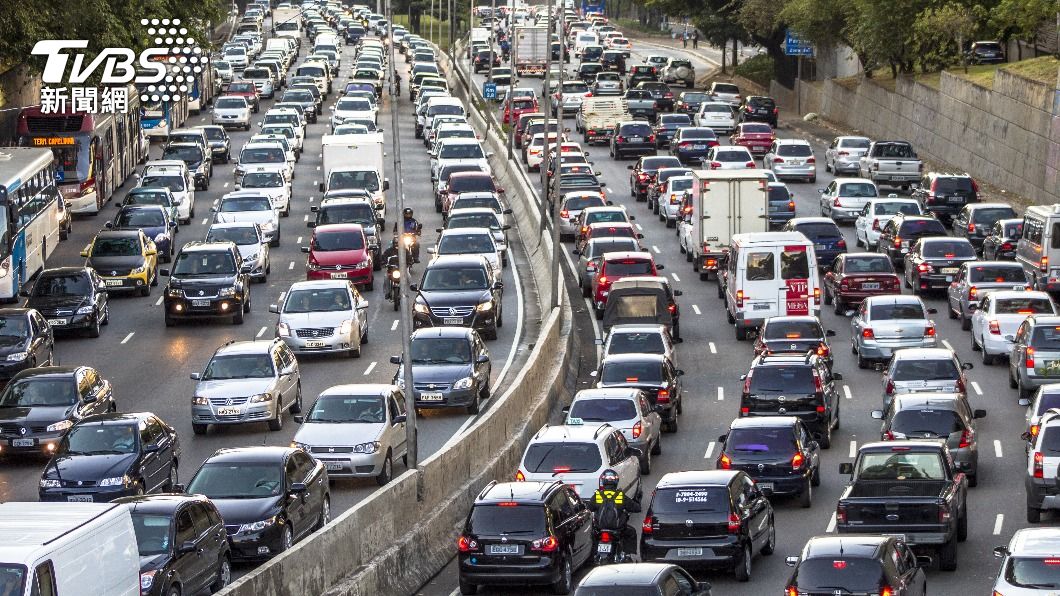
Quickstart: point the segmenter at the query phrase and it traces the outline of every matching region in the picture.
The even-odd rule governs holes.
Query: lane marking
[[[321,166],[317,165],[319,166],[316,166],[316,168],[319,172],[321,170]]]
[[[857,440],[850,440],[849,446],[848,457],[852,458],[856,456],[857,452]]]
[[[155,306],[161,306],[164,300],[164,295],[162,297],[161,295],[155,303]]]
[[[303,222],[308,222],[309,216],[307,213],[305,216],[304,214]]]
[[[944,339],[941,343],[948,349],[952,351],[954,351],[954,350],[953,346],[948,342],[949,341]]]
[[[396,331],[399,325],[399,320],[395,319],[392,324],[391,329],[391,331]]]
[[[639,224],[635,224],[638,231],[643,231],[643,227],[638,223]]]
[[[828,524],[826,528],[826,533],[832,533],[835,531],[836,523],[836,515],[834,511],[831,516]]]
[[[612,193],[613,195],[613,190],[609,187],[607,187],[606,190],[607,193]]]
[[[135,333],[136,332],[131,332],[119,343],[124,344],[125,344],[131,340]]]
[[[376,366],[378,362],[374,361],[370,363],[370,364],[366,369],[363,374],[365,376],[369,375]]]
[[[309,203],[313,203],[315,199],[316,198],[311,196],[308,200]]]
[[[675,281],[679,282],[681,281],[679,277],[676,273],[671,273],[671,274]]]
[[[704,455],[704,459],[708,459],[711,458],[716,445],[716,441],[710,441],[708,445]]]
[[[267,326],[262,326],[255,336],[256,338],[260,338],[264,335],[267,330]]]
[[[230,183],[226,182],[223,184],[223,188],[228,188],[229,184]]]
[[[204,217],[201,222],[201,225],[205,225],[208,223],[209,219],[208,217]]]
[[[983,394],[981,388],[977,382],[973,381],[972,380],[971,385],[973,389],[977,395],[982,396]]]
[[[653,251],[657,254],[660,254],[661,252],[659,248],[655,245],[652,245],[651,247]]]
[[[283,303],[284,299],[286,295],[286,291],[282,291],[280,295],[278,301],[279,303]]]
[[[712,354],[718,354],[716,346],[714,342],[709,342],[708,346],[711,353]]]
[[[996,516],[993,531],[994,536],[1000,535],[1002,528],[1004,520],[1004,514],[998,514]]]
[[[997,458],[1002,458],[1003,456],[1002,444],[1001,444],[1000,440],[995,439],[993,442],[994,446],[995,454]]]
[[[717,389],[717,397],[718,401],[723,401],[724,399],[724,388],[719,386]]]
[[[294,268],[295,264],[293,261],[289,263],[289,270],[293,270]]]
[[[692,307],[692,309],[696,315],[700,315],[702,314],[698,306],[693,304]]]
[[[303,236],[299,236],[296,241],[296,244],[302,244],[303,240]]]
[[[846,399],[852,399],[852,394],[850,388],[846,385],[841,386],[843,387],[844,395]]]

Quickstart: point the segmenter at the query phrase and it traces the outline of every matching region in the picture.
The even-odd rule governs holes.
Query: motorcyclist
[[[507,62],[509,60],[510,52],[510,43],[507,37],[504,37],[500,40],[499,45],[501,50],[502,56],[503,61]]]
[[[605,469],[599,477],[599,487],[589,502],[589,506],[594,515],[594,527],[598,530],[608,530],[618,533],[623,539],[623,544],[635,537],[635,531],[629,527],[629,514],[631,510],[637,508],[619,487],[619,475],[614,469]]]
[[[419,263],[419,242],[417,237],[421,232],[422,226],[414,217],[413,211],[410,207],[403,210],[403,216],[401,233],[414,235],[413,242],[410,248],[412,256],[412,262]],[[397,232],[397,225],[395,222],[395,232]]]

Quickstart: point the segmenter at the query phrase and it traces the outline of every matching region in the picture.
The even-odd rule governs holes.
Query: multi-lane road
[[[683,378],[685,411],[678,434],[664,436],[664,454],[653,459],[652,473],[645,480],[646,496],[662,475],[680,470],[713,469],[719,451],[716,441],[737,414],[741,375],[746,373],[753,356],[750,342],[737,342],[717,297],[715,282],[701,281],[678,251],[676,233],[650,214],[643,202],[635,202],[629,194],[629,160],[613,161],[604,146],[588,148],[610,200],[627,207],[645,236],[644,245],[665,268],[675,288],[681,289],[682,335],[685,339],[678,349],[678,366],[688,373]],[[928,571],[929,591],[938,594],[984,593],[991,586],[999,564],[990,551],[994,546],[1006,543],[1016,529],[1029,525],[1025,521],[1023,484],[1025,459],[1022,439],[1024,409],[1017,405],[1015,391],[1008,387],[1004,366],[984,366],[976,353],[970,350],[968,333],[947,316],[943,297],[934,295],[925,301],[940,312],[934,318],[942,344],[955,350],[963,362],[974,362],[968,396],[973,408],[986,408],[989,417],[979,422],[980,482],[969,494],[969,539],[960,545],[957,572]],[[834,530],[834,507],[845,482],[838,471],[839,462],[850,461],[859,444],[879,439],[880,423],[870,417],[870,410],[880,407],[882,391],[879,372],[858,369],[850,350],[850,320],[824,307],[820,316],[825,327],[838,333],[830,342],[835,356],[835,370],[842,373],[841,426],[830,450],[823,452],[822,484],[814,493],[813,507],[807,511],[791,500],[776,500],[777,551],[774,556],[754,559],[751,583],[737,583],[730,573],[719,572],[702,574],[713,584],[715,594],[732,595],[780,594],[790,573],[783,557],[798,554],[808,538]],[[817,184],[788,183],[796,198],[796,213],[800,216],[819,216],[817,189],[825,187],[833,177],[822,169],[825,146],[811,138],[819,167]],[[698,55],[665,46],[640,44],[628,64],[636,64],[649,54],[690,57],[701,74],[714,67]],[[454,593],[457,583],[455,564],[450,564],[421,593],[433,595]],[[782,138],[801,137],[782,123],[777,135]],[[852,227],[842,226],[849,247],[855,247]],[[546,593],[542,590],[507,590],[503,593]],[[540,87],[535,79],[521,81],[526,86]],[[595,354],[580,354],[580,358],[593,359]],[[1043,524],[1056,523],[1047,517]]]

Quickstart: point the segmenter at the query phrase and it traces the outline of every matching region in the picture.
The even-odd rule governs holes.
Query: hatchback
[[[150,295],[152,287],[158,285],[158,252],[155,245],[141,228],[133,228],[136,222],[143,221],[149,230],[168,229],[168,221],[163,208],[155,206],[124,207],[117,216],[114,223],[108,223],[107,227],[112,228],[116,222],[122,229],[102,229],[80,253],[85,259],[85,265],[94,270],[102,277],[108,292],[135,292],[142,296]]]
[[[851,222],[855,220],[861,215],[869,201],[879,196],[877,187],[871,180],[858,178],[851,179],[836,179],[829,183],[827,187],[820,189],[820,211],[822,216],[827,216],[838,222],[843,221]]]
[[[981,252],[983,258],[989,260],[1015,260],[1016,254],[1016,246],[1023,234],[1023,219],[1019,218],[999,220],[993,224],[983,241]]]
[[[78,421],[92,415],[113,412],[117,409],[111,384],[94,369],[86,366],[60,367],[49,362],[47,366],[28,368],[14,375],[0,394],[0,444],[5,455],[52,455],[66,432]],[[4,315],[5,327],[15,325],[11,314]]]
[[[1021,265],[1015,262],[997,261],[969,261],[962,264],[954,280],[947,289],[948,314],[953,318],[960,319],[963,330],[969,330],[971,326],[971,318],[978,306],[979,301],[989,292],[1005,290],[1014,290],[1018,291],[1031,290],[1032,286]]]
[[[825,158],[825,172],[833,172],[837,175],[856,173],[860,173],[860,157],[866,153],[871,143],[869,138],[857,136],[839,136],[834,139],[827,148]]]
[[[1024,528],[1016,531],[1007,546],[999,546],[994,549],[994,555],[1003,559],[1001,566],[993,587],[994,594],[1011,594],[1047,596],[1060,588],[1060,562],[1056,558],[1056,554],[1060,549],[1060,530],[1053,528]]]
[[[578,228],[577,223],[580,214],[586,207],[601,207],[606,206],[607,202],[603,195],[599,192],[591,191],[575,191],[564,194],[560,206],[560,240],[570,241],[576,238]]]
[[[831,270],[826,273],[823,280],[825,304],[832,304],[836,314],[844,314],[849,306],[856,306],[869,296],[896,294],[901,294],[900,281],[890,260],[886,256],[873,253],[847,253],[838,256],[832,264]]]
[[[367,291],[374,290],[374,269],[372,255],[361,224],[329,224],[315,227],[308,246],[302,246],[302,252],[307,253],[306,276],[307,280],[334,279],[343,279]]]
[[[242,260],[241,270],[250,276],[251,281],[265,283],[271,270],[269,244],[262,233],[258,224],[250,222],[235,222],[233,223],[215,223],[210,226],[206,236],[205,242],[231,242],[236,245]]]
[[[658,117],[655,129],[656,142],[658,147],[668,147],[679,129],[683,127],[690,127],[692,124],[690,117],[686,114],[682,113],[664,114]]]
[[[853,536],[830,534],[809,538],[799,556],[788,556],[785,561],[788,566],[795,568],[785,585],[785,594],[878,594],[898,596],[927,596],[926,577],[923,568],[931,563],[930,557],[916,557],[902,537],[862,535]]]
[[[716,101],[704,101],[693,119],[694,124],[699,127],[709,128],[720,134],[728,134],[736,130],[736,118],[733,106],[728,103]]]
[[[799,419],[792,416],[772,416],[760,418],[733,420],[727,433],[717,439],[722,448],[715,466],[721,470],[741,470],[748,474],[767,497],[775,495],[796,495],[802,508],[811,508],[813,488],[820,485],[820,448]]]
[[[596,374],[597,388],[636,388],[644,391],[649,398],[651,404],[660,415],[664,424],[663,430],[672,433],[678,430],[678,417],[682,412],[683,407],[681,378],[684,374],[683,370],[676,368],[672,362],[663,355],[626,353],[628,354],[612,355],[602,359]]]
[[[670,144],[670,153],[679,159],[682,164],[693,164],[698,165],[706,156],[710,148],[721,144],[714,130],[707,127],[694,126],[686,126],[678,129]]]
[[[762,324],[753,346],[756,356],[772,354],[804,354],[812,352],[822,359],[830,370],[832,366],[832,354],[827,338],[836,336],[834,331],[824,329],[819,319],[815,316],[793,315],[791,316],[775,316],[766,319]]]
[[[624,324],[612,326],[603,343],[603,349],[602,353],[604,357],[619,354],[658,354],[666,357],[671,363],[676,365],[676,344],[681,342],[672,338],[667,327],[663,325],[633,324]]]
[[[719,146],[711,147],[704,161],[705,166],[708,162],[710,169],[714,170],[747,169],[754,169],[756,166],[753,156],[749,150],[741,146]]]
[[[915,393],[942,393],[955,394],[963,398],[967,394],[968,382],[964,371],[972,369],[974,365],[970,362],[962,363],[954,351],[947,348],[908,348],[894,352],[882,376],[883,395],[882,399],[885,407],[889,405],[896,395]]]
[[[478,333],[471,329],[460,327],[440,327],[415,330],[411,339],[412,394],[417,409],[464,408],[473,415],[478,413],[480,401],[490,397],[492,367],[488,350]],[[399,366],[394,375],[393,383],[405,391],[403,368],[405,364],[401,356],[392,356],[390,361]]]
[[[281,303],[270,305],[268,310],[279,315],[276,327],[276,336],[284,341],[295,354],[332,353],[341,353],[354,357],[360,357],[363,344],[368,343],[368,303],[354,286],[347,281],[337,279],[296,282],[283,294]]]
[[[948,289],[965,263],[976,262],[977,256],[974,248],[968,240],[963,238],[929,237],[918,240],[904,256],[904,281],[907,288],[912,288],[914,294],[926,293],[927,291],[941,288]]]
[[[622,431],[629,445],[640,450],[639,465],[641,474],[650,474],[652,455],[662,454],[661,442],[662,424],[661,418],[645,392],[638,389],[585,389],[576,393],[570,406],[563,409],[566,416],[564,424],[572,425],[606,423]]]
[[[602,257],[598,272],[593,281],[592,299],[597,319],[602,319],[609,291],[611,284],[624,277],[635,276],[656,276],[663,266],[656,264],[651,254],[647,252],[620,252],[618,253],[606,253]],[[595,226],[606,225],[608,224],[593,224]]]
[[[816,162],[812,147],[808,141],[797,139],[776,139],[763,158],[764,167],[772,170],[779,179],[800,179],[812,183],[816,181]]]
[[[740,111],[740,116],[741,122],[765,122],[776,128],[778,123],[779,111],[773,98],[762,96],[747,96],[744,101]]]

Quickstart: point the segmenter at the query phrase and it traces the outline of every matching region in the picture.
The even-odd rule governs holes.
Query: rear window
[[[904,303],[902,304],[877,304],[871,306],[870,318],[874,320],[905,319],[925,319],[924,310],[920,304],[912,303]]]
[[[734,94],[738,94],[740,93],[739,89],[736,85],[726,84],[713,84],[712,90],[717,93]]]
[[[770,108],[774,107],[775,103],[773,99],[764,97],[753,97],[748,100],[749,105],[756,107],[765,107]]]
[[[1023,225],[1021,221],[1016,223],[1006,224],[1004,228],[1004,235],[1010,238],[1019,239],[1022,235]]]
[[[608,354],[642,353],[657,354],[661,354],[665,353],[665,348],[662,337],[659,333],[612,332],[612,334],[608,348]]]
[[[652,134],[652,130],[650,126],[646,124],[627,124],[621,126],[620,133],[624,135],[638,136],[646,136]]]
[[[855,182],[853,183],[844,183],[839,186],[839,195],[843,197],[858,198],[872,198],[878,195],[876,185],[869,183],[861,183]]]
[[[732,109],[729,105],[715,104],[706,104],[702,106],[702,112],[707,113],[719,113],[732,114]]]
[[[844,261],[844,273],[893,273],[894,270],[889,258],[883,256],[879,257],[849,257]]]
[[[667,115],[662,115],[659,119],[660,124],[668,124],[687,125],[691,124],[691,120],[687,114],[671,114]]]
[[[659,157],[655,158],[647,158],[642,161],[642,170],[652,171],[667,167],[681,167],[680,162],[674,157]]]
[[[577,400],[570,409],[569,418],[579,418],[587,422],[607,422],[629,420],[638,417],[637,408],[633,400],[620,398],[608,399],[593,399]]]
[[[841,237],[842,233],[834,223],[829,223],[822,222],[818,223],[805,223],[794,226],[795,230],[801,233],[811,240]]]
[[[489,176],[463,176],[459,177],[451,177],[449,183],[449,191],[453,193],[476,192],[493,192],[495,189],[493,181]]]
[[[769,393],[776,392],[801,393],[810,394],[816,391],[811,368],[806,366],[765,366],[755,368],[751,377],[750,394],[765,392]]]
[[[886,582],[880,563],[874,559],[860,559],[839,556],[835,557],[806,559],[799,564],[796,574],[796,583],[799,591],[821,591],[831,594],[838,586],[842,586],[842,592],[875,592]]]
[[[988,208],[978,209],[973,212],[972,222],[984,225],[991,225],[998,220],[1017,217],[1015,212],[1012,208],[1006,207],[1004,208]]]
[[[904,359],[896,362],[892,375],[893,381],[914,381],[923,380],[927,381],[942,380],[956,380],[959,376],[959,371],[955,362],[951,359],[932,360],[920,359]]]
[[[969,279],[973,282],[994,282],[1001,283],[1005,282],[1024,283],[1028,280],[1025,273],[1020,265],[1008,266],[993,265],[995,266],[974,266],[969,268]]]
[[[614,252],[636,250],[636,246],[634,240],[618,241],[609,241],[600,242],[591,242],[587,251],[586,257],[593,258],[608,252]]]
[[[730,150],[722,150],[716,152],[714,158],[717,161],[726,161],[730,162],[747,161],[752,161],[749,155],[746,151]]]
[[[917,237],[931,235],[946,235],[946,230],[942,223],[933,219],[906,221],[902,223],[899,233],[901,237],[915,236]]]
[[[874,214],[879,215],[894,215],[900,213],[911,215],[920,215],[921,211],[918,204],[909,202],[894,203],[877,203],[874,207]]]
[[[787,202],[792,200],[790,192],[787,188],[780,186],[770,186],[768,190],[769,200],[776,202]]]
[[[892,419],[890,427],[893,432],[905,434],[910,438],[944,438],[952,433],[964,430],[961,418],[955,411],[946,409],[915,409],[896,412]]]
[[[712,140],[717,139],[717,135],[710,129],[697,128],[695,129],[688,129],[681,131],[681,140],[698,139],[703,139]]]
[[[1044,326],[1034,329],[1031,345],[1037,349],[1060,350],[1060,327]]]
[[[1060,454],[1060,427],[1053,426],[1049,426],[1045,428],[1040,444],[1041,450],[1042,451],[1049,454]]]
[[[766,124],[743,124],[741,127],[741,132],[746,133],[757,133],[768,134],[772,132],[772,128]],[[796,153],[792,153],[791,155],[796,155]],[[781,147],[789,147],[785,145]],[[793,147],[797,145],[789,145]],[[785,152],[780,154],[785,155]]]
[[[571,472],[593,472],[602,466],[599,448],[595,443],[570,443],[536,443],[530,446],[524,458],[523,466],[529,473]]]
[[[845,139],[841,141],[839,146],[844,148],[863,149],[868,149],[871,142],[867,139]]]
[[[797,449],[794,433],[791,427],[781,428],[760,428],[734,429],[730,431],[726,441],[726,451],[732,453],[793,454]]]
[[[543,535],[546,531],[544,508],[538,505],[520,505],[474,505],[468,524],[468,533],[478,535],[516,534],[521,535]]]
[[[812,321],[782,321],[780,322],[770,322],[766,324],[763,334],[765,340],[792,339],[819,339],[823,337],[822,330],[819,323]]]
[[[811,157],[813,154],[811,147],[807,145],[797,144],[785,144],[777,146],[777,154],[786,157]],[[875,196],[874,194],[868,196]]]
[[[886,159],[898,159],[896,158],[912,159],[916,158],[915,153],[910,145],[903,143],[889,143],[885,144],[881,144],[877,147],[875,156]]]
[[[1033,558],[1013,557],[1008,560],[1004,572],[1005,578],[1008,583],[1020,588],[1025,588],[1035,590],[1041,589],[1048,590],[1060,588],[1060,558]]]
[[[975,258],[975,250],[969,242],[965,241],[934,241],[923,244],[922,251],[923,256],[930,258]]]
[[[892,481],[902,479],[944,480],[946,476],[940,454],[936,452],[920,452],[900,451],[896,449],[891,451],[865,453],[859,460],[856,476],[860,480],[879,480]]]
[[[1042,298],[1016,298],[1010,299],[996,300],[995,313],[1000,314],[1054,314],[1053,306],[1050,300]]]
[[[605,201],[602,197],[594,196],[590,197],[575,197],[567,199],[564,203],[564,208],[568,210],[581,210],[590,207],[605,206]]]
[[[649,261],[637,260],[623,260],[621,261],[609,261],[605,263],[605,270],[607,275],[616,276],[652,275],[652,266]]]
[[[619,383],[660,383],[662,378],[662,365],[657,362],[638,362],[623,361],[619,362],[605,362],[601,377],[601,382],[610,384]]]
[[[697,513],[716,513],[727,516],[730,510],[730,498],[728,486],[711,486],[709,487],[665,488],[657,490],[652,499],[650,507],[652,512],[656,514]]]
[[[966,192],[970,193],[974,191],[971,178],[963,177],[937,177],[932,188],[937,193]]]

